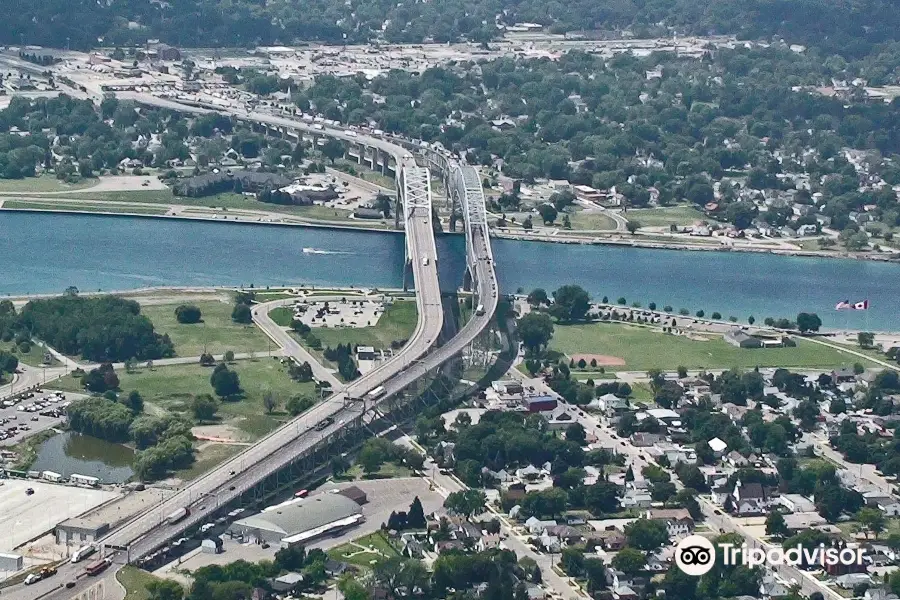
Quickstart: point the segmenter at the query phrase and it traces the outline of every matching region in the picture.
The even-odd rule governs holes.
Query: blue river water
[[[84,291],[118,290],[152,286],[270,285],[301,284],[325,286],[400,287],[403,275],[404,236],[377,232],[82,215],[0,213],[0,295],[61,292],[71,284]],[[541,287],[549,291],[568,283],[578,283],[597,299],[626,297],[627,301],[698,310],[740,318],[791,317],[802,311],[817,312],[827,327],[900,331],[900,264],[731,252],[698,252],[493,240],[493,248],[502,292]],[[461,283],[465,261],[463,236],[441,236],[437,240],[442,288],[453,289]],[[836,301],[869,299],[869,311],[834,311]]]

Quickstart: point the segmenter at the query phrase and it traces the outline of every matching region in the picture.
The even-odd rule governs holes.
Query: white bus
[[[476,315],[480,316],[485,314],[485,310],[483,304],[479,304],[476,308],[475,313],[477,314]]]
[[[386,391],[383,386],[378,386],[366,394],[365,399],[368,400],[375,400],[385,395]]]

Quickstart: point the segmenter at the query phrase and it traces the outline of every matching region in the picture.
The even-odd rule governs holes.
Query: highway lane
[[[268,475],[282,468],[294,458],[337,431],[363,412],[363,403],[352,401],[382,383],[389,396],[398,392],[457,354],[486,327],[496,308],[499,297],[487,232],[483,229],[475,230],[477,261],[483,266],[475,272],[485,313],[476,316],[447,344],[431,354],[425,354],[435,342],[442,327],[443,313],[435,263],[437,258],[432,227],[430,207],[412,210],[408,217],[407,242],[416,284],[419,317],[415,331],[396,357],[263,439],[237,456],[195,480],[184,489],[108,535],[102,542],[114,546],[131,545],[130,559],[145,555],[179,534],[185,528],[201,521],[218,505],[229,501]],[[404,149],[389,142],[363,136],[349,136],[339,130],[316,130],[306,124],[277,117],[261,115],[259,121],[278,126],[290,127],[372,145],[392,154],[399,168],[414,165],[411,155]],[[64,565],[57,577],[37,585],[51,590],[81,571],[81,565]],[[191,516],[174,525],[168,525],[165,520],[167,515],[184,506],[192,507]],[[6,596],[32,598],[48,592],[35,587],[27,593],[21,585],[7,591]],[[334,422],[317,432],[315,426],[330,416]],[[430,258],[427,265],[420,259],[425,256]]]
[[[427,266],[414,259],[412,263],[417,283],[417,302],[420,316],[414,333],[395,358],[351,384],[346,388],[274,432],[240,454],[192,482],[178,493],[104,538],[103,543],[124,546],[146,536],[132,551],[132,558],[145,554],[167,538],[202,518],[213,505],[230,500],[269,474],[281,468],[295,456],[307,450],[360,414],[361,406],[351,400],[360,398],[370,390],[390,380],[424,354],[436,340],[441,328],[443,316],[437,274],[433,261]],[[415,256],[434,248],[430,210],[421,209],[423,215],[415,214],[409,223],[408,240],[411,255]],[[163,526],[166,516],[183,507],[193,507],[192,516],[174,527]],[[322,431],[315,431],[314,426],[330,416],[336,422]]]

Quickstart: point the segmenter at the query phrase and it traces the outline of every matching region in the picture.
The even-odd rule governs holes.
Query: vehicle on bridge
[[[315,431],[322,431],[330,425],[334,423],[334,417],[327,417],[324,419],[315,426]]]
[[[485,314],[485,309],[483,304],[479,304],[476,308],[475,313],[476,315],[481,316]]]
[[[376,400],[380,398],[386,394],[386,389],[382,386],[378,386],[366,394],[365,399],[368,400]]]
[[[174,524],[180,521],[190,515],[190,510],[186,507],[184,507],[179,509],[168,515],[167,519],[167,523],[170,525]]]

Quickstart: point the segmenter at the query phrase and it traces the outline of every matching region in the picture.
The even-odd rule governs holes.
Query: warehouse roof
[[[352,516],[361,513],[361,508],[356,502],[342,495],[327,493],[310,497],[289,505],[283,506],[236,521],[233,525],[245,528],[254,528],[279,533],[285,536],[290,536],[309,531]]]

